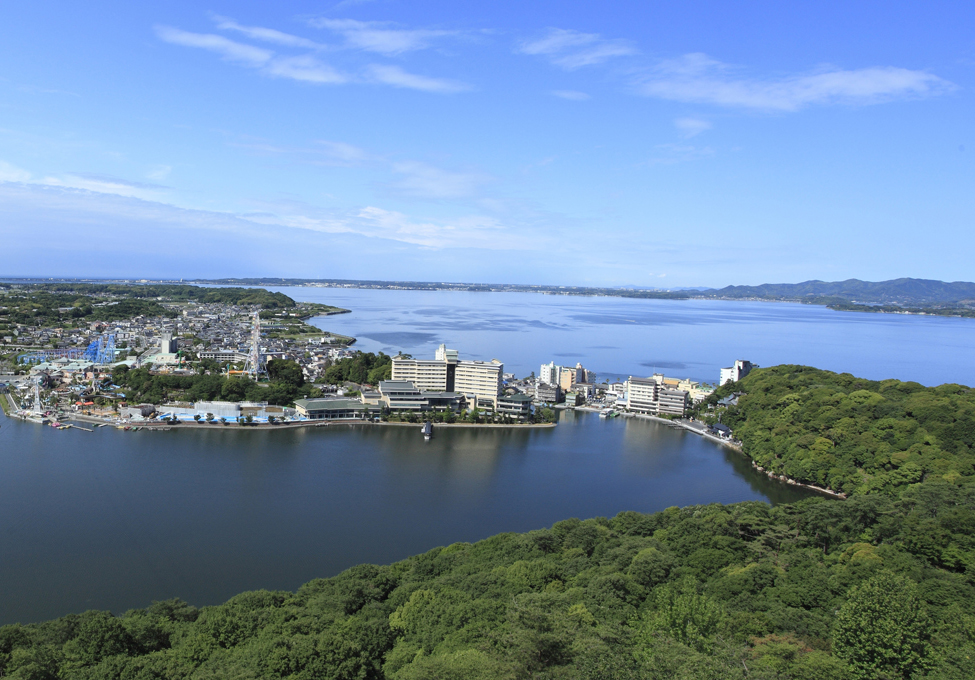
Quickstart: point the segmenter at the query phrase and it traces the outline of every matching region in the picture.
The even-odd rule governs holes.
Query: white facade
[[[412,382],[420,391],[447,391],[448,377],[448,362],[441,360],[427,360],[405,359],[394,357],[392,361],[392,367],[391,380]]]
[[[637,378],[631,376],[627,382],[627,407],[634,411],[648,413],[657,413],[657,394],[659,387],[656,381],[651,378]]]
[[[541,365],[538,380],[543,383],[551,385],[556,385],[560,384],[562,367],[553,362]]]
[[[744,377],[755,367],[750,361],[744,360],[735,360],[733,367],[724,368],[720,369],[720,378],[719,385],[723,385],[728,382],[736,382]]]
[[[468,397],[475,396],[477,406],[489,404],[492,409],[496,408],[498,398],[502,392],[502,382],[503,364],[496,359],[490,362],[468,361],[459,361],[456,366],[454,391],[461,393]]]
[[[458,360],[458,350],[447,349],[445,345],[440,345],[433,360],[406,359],[401,357],[393,357],[391,380],[412,382],[420,391],[461,393],[477,406],[495,408],[503,386],[503,364],[496,359],[489,362]]]
[[[626,406],[629,410],[641,413],[656,415],[660,414],[683,415],[688,404],[688,392],[680,389],[673,389],[662,384],[655,376],[647,378],[630,377],[626,384],[627,388]]]

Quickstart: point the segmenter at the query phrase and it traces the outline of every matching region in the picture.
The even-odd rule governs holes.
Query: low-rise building
[[[372,409],[360,401],[351,399],[300,399],[295,402],[296,413],[301,417],[310,420],[363,420],[369,418],[372,413]]]
[[[500,396],[497,403],[497,412],[523,420],[527,419],[531,414],[531,408],[533,399],[531,396],[523,394],[515,394]]]
[[[387,408],[392,412],[456,411],[461,411],[465,404],[464,396],[456,392],[423,392],[414,384],[408,381],[389,380],[379,382],[379,403]]]
[[[542,403],[557,404],[564,402],[564,394],[558,384],[553,385],[539,381],[535,391],[535,403]]]

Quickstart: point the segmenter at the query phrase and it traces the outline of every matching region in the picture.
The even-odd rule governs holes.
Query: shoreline
[[[119,423],[80,414],[66,414],[64,420],[93,424],[119,429],[125,427],[164,431],[175,429],[240,430],[260,431],[361,425],[403,427],[419,427],[420,423],[390,422],[379,422],[364,420],[307,421],[251,424],[207,422],[181,422],[175,425],[168,422],[137,422]],[[752,467],[772,480],[799,487],[833,498],[845,500],[849,495],[814,485],[801,482],[789,477],[764,468],[756,463],[744,450],[740,444],[717,437],[701,429],[691,427],[683,421],[661,418],[647,414],[621,413],[621,417],[648,420],[674,428],[696,434],[715,443],[728,447],[747,458]],[[557,423],[506,424],[486,423],[434,423],[434,431],[438,428],[497,428],[520,429],[555,428]],[[6,417],[36,424],[41,424],[17,413],[11,413],[5,407],[4,412]],[[572,407],[572,410],[598,414],[602,410],[590,407]],[[10,395],[1,395],[1,402],[7,402]]]
[[[249,424],[233,422],[222,423],[216,420],[210,422],[182,421],[176,424],[165,421],[136,421],[120,422],[82,414],[64,414],[60,422],[67,422],[71,421],[103,426],[115,429],[127,427],[161,430],[183,429],[234,430],[276,430],[321,427],[366,425],[370,426],[421,427],[422,423],[390,422],[378,422],[360,419],[338,420],[315,420],[268,423],[253,423]],[[502,428],[517,429],[554,428],[557,423],[527,423],[513,424],[491,423],[433,423],[434,430],[441,428]],[[37,424],[42,424],[16,412],[5,414],[10,418]]]
[[[667,425],[675,429],[679,429],[699,435],[715,443],[727,446],[747,458],[753,468],[757,471],[764,474],[770,479],[785,483],[791,486],[798,486],[830,497],[844,500],[848,498],[848,495],[818,486],[801,482],[785,475],[766,469],[756,463],[744,450],[743,445],[713,435],[703,430],[689,426],[685,421],[661,418],[647,414],[621,413],[622,417],[644,419]],[[601,410],[588,407],[575,407],[575,410],[582,410],[588,412],[597,413]]]

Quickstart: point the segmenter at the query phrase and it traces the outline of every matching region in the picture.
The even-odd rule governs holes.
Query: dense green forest
[[[895,494],[900,487],[926,479],[939,478],[950,482],[975,475],[975,391],[965,386],[949,384],[928,388],[917,383],[894,380],[872,381],[802,366],[785,365],[751,371],[741,382],[726,384],[708,398],[709,405],[734,392],[742,392],[737,406],[722,414],[723,422],[732,427],[736,438],[742,440],[745,453],[761,467],[803,482],[849,494],[882,493]]]
[[[819,299],[830,299],[839,301],[878,304],[892,304],[924,307],[939,306],[970,307],[975,300],[975,282],[947,282],[923,279],[901,278],[879,282],[872,282],[853,279],[838,282],[808,281],[796,284],[764,284],[756,286],[728,286],[724,288],[702,292],[702,296],[728,298],[755,298],[809,301],[815,302]]]
[[[113,368],[112,379],[115,384],[120,386],[127,399],[133,403],[161,404],[168,401],[264,401],[276,405],[288,405],[298,398],[321,396],[321,392],[305,382],[301,368],[294,360],[271,360],[267,364],[269,383],[258,383],[244,376],[228,376],[217,373],[184,376],[163,374],[153,375],[146,368],[132,369],[122,363]]]
[[[167,309],[154,299],[121,299],[106,305],[105,300],[91,297],[85,294],[67,293],[62,294],[43,291],[22,295],[12,295],[0,297],[0,322],[11,324],[34,325],[58,325],[91,318],[106,321],[126,320],[139,315],[176,317],[176,312]]]
[[[455,544],[387,566],[361,565],[332,578],[311,581],[295,593],[258,591],[241,594],[222,605],[197,609],[175,600],[118,615],[93,611],[45,623],[0,627],[0,672],[19,678],[153,679],[158,678],[305,678],[362,679],[580,678],[873,680],[879,678],[971,679],[975,652],[975,596],[972,534],[975,526],[973,487],[938,480],[904,489],[898,498],[870,494],[845,501],[815,499],[773,508],[761,502],[674,508],[650,516],[626,511],[612,519],[569,520],[527,534],[502,534],[474,544]],[[947,541],[969,556],[966,566],[942,567],[932,555],[933,542]]]
[[[392,358],[382,352],[377,354],[362,352],[357,352],[353,357],[340,359],[326,369],[324,376],[325,381],[331,384],[342,384],[347,381],[359,384],[367,384],[376,386],[380,381],[390,379],[392,367]]]
[[[47,326],[68,324],[88,319],[107,321],[125,320],[139,315],[176,317],[177,313],[163,306],[159,301],[176,302],[219,303],[242,305],[258,305],[267,310],[293,309],[297,304],[290,297],[260,289],[236,288],[212,288],[184,285],[58,284],[51,283],[10,288],[9,284],[3,286],[6,294],[0,297],[0,323]]]
[[[546,529],[451,545],[386,566],[359,565],[335,577],[311,581],[294,593],[259,591],[242,594],[221,605],[197,609],[175,599],[123,614],[93,611],[43,623],[0,627],[0,673],[10,677],[147,680],[159,678],[302,678],[419,680],[561,678],[756,680],[963,680],[975,677],[975,481],[972,471],[969,389],[958,386],[931,388],[895,381],[872,382],[797,366],[758,370],[717,393],[744,392],[738,405],[723,414],[756,460],[850,491],[849,500],[817,498],[775,507],[760,502],[673,508],[652,515],[624,512],[611,519],[566,520]]]
[[[220,303],[242,305],[258,305],[267,309],[290,308],[295,306],[295,301],[282,293],[273,293],[261,288],[224,287],[218,288],[173,284],[96,284],[74,283],[51,283],[47,284],[34,284],[26,289],[32,292],[38,290],[62,293],[75,293],[85,295],[110,295],[129,298],[161,298],[168,301],[179,302]]]

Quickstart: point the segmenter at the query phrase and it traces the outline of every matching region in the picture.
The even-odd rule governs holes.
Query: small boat
[[[433,431],[432,423],[430,421],[426,421],[421,428],[421,431],[425,439],[428,440],[432,437]]]

